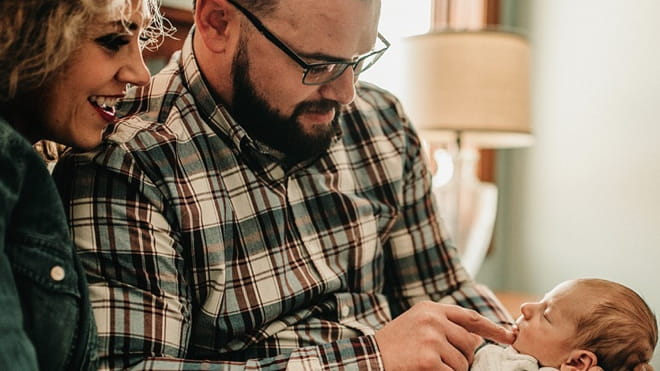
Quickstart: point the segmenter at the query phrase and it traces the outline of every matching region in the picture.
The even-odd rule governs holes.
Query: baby
[[[643,299],[632,290],[622,285],[602,279],[578,279],[561,283],[544,296],[543,301],[521,305],[521,315],[516,322],[518,337],[511,347],[504,348],[494,345],[486,345],[477,352],[471,370],[506,371],[531,371],[538,370],[585,371],[654,370],[649,363],[657,342],[658,330],[655,316]]]

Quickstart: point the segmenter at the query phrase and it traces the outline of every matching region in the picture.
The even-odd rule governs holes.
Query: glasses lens
[[[307,70],[304,76],[303,83],[309,85],[320,85],[335,79],[343,73],[350,64],[336,63],[326,63],[328,64],[317,65],[312,67]]]
[[[382,49],[371,53],[361,58],[356,64],[348,63],[327,63],[314,65],[307,69],[303,77],[303,84],[310,85],[319,85],[327,83],[339,77],[350,66],[353,68],[356,80],[358,75],[369,68],[377,62],[380,57],[384,54],[388,47],[387,45]]]
[[[354,69],[358,74],[366,70],[375,64],[382,55],[384,54],[385,50],[381,50],[367,56],[362,60],[360,62]]]

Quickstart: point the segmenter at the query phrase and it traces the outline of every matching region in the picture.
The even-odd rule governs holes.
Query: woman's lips
[[[103,108],[91,102],[90,103],[92,106],[103,120],[109,123],[115,122],[116,117],[115,107],[109,107]]]
[[[104,96],[98,96],[94,95],[89,97],[88,100],[89,102],[105,122],[114,122],[116,118],[115,106],[124,95]]]

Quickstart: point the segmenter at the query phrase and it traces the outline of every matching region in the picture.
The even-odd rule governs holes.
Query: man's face
[[[284,153],[292,159],[298,161],[313,157],[326,150],[337,130],[335,121],[341,106],[351,102],[355,94],[355,75],[350,67],[337,79],[322,85],[311,86],[302,84],[303,69],[244,19],[241,32],[241,42],[234,58],[232,71],[233,93],[231,111],[235,118],[246,130],[250,136]],[[378,0],[336,0],[332,1],[302,0],[281,0],[276,10],[265,16],[260,16],[264,25],[308,63],[349,60],[372,49],[376,41],[379,6]]]
[[[542,366],[548,366],[558,368],[561,364],[569,359],[570,352],[575,348],[574,340],[576,332],[576,325],[579,318],[592,308],[595,302],[593,296],[585,289],[572,281],[567,281],[557,286],[544,297],[542,301],[534,303],[526,303],[521,306],[521,315],[516,321],[520,332],[512,346],[521,353],[530,355],[536,358]]]
[[[232,110],[233,115],[251,137],[285,154],[291,159],[296,162],[311,158],[327,150],[338,128],[331,123],[336,119],[341,104],[335,100],[321,99],[317,101],[304,101],[299,103],[291,114],[286,116],[270,105],[264,97],[259,96],[254,85],[250,80],[249,71],[249,59],[246,47],[241,47],[234,60],[233,71],[234,95]],[[306,114],[315,114],[321,116],[321,120],[305,128],[301,122],[300,117]]]

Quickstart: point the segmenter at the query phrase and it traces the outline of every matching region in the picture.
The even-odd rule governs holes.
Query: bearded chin
[[[328,150],[334,136],[338,133],[337,114],[331,123],[321,123],[314,125],[306,131],[298,121],[299,116],[306,112],[326,112],[334,109],[334,112],[338,113],[340,109],[340,103],[328,100],[301,102],[290,117],[283,117],[264,100],[256,91],[249,77],[248,68],[247,47],[240,47],[233,64],[233,76],[234,92],[233,105],[231,112],[236,121],[240,124],[251,138],[285,154],[289,162],[299,162],[314,158]]]

